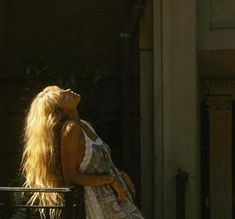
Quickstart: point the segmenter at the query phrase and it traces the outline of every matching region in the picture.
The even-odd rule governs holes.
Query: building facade
[[[169,219],[176,218],[177,212],[176,175],[178,168],[188,173],[188,179],[185,190],[185,218],[191,219],[202,218],[234,218],[233,207],[234,182],[233,127],[234,55],[235,31],[234,33],[235,15],[234,11],[235,5],[233,1],[201,0],[180,1],[168,0],[164,1],[158,0],[146,1],[146,8],[142,19],[140,35],[141,79],[141,128],[142,184],[143,209],[150,219],[154,214],[154,218]],[[144,172],[149,169],[152,174]],[[146,204],[153,201],[153,205]],[[151,162],[147,162],[151,156]],[[151,194],[147,198],[146,193]]]

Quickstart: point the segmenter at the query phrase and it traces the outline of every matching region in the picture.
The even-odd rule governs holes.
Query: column
[[[209,157],[210,161],[210,209],[211,219],[232,219],[232,102],[230,96],[209,96],[207,102],[208,107],[209,111],[210,142],[209,149],[210,153]]]
[[[153,0],[153,31],[154,35],[153,39],[154,91],[154,161],[155,191],[155,218],[164,219],[176,219],[176,177],[177,169],[179,168],[189,173],[189,177],[186,186],[186,219],[196,219],[200,218],[200,138],[199,134],[200,126],[198,79],[196,41],[196,0],[184,0],[180,1],[170,0]]]

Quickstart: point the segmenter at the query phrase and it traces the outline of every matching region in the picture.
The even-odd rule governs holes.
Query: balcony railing
[[[85,219],[84,193],[83,188],[81,187],[57,188],[45,188],[41,189],[35,188],[13,187],[0,187],[0,219],[20,218],[31,219],[36,219],[40,218],[39,213],[39,209],[44,209],[45,213],[45,218],[49,219],[49,213],[51,209],[59,209],[62,211],[61,216],[62,219]],[[33,192],[46,193],[60,193],[64,195],[64,206],[41,206],[36,204],[34,205],[27,205],[27,201],[23,197],[29,197]]]

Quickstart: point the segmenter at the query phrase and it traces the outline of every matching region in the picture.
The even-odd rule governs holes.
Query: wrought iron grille
[[[76,187],[62,188],[45,188],[41,189],[35,188],[13,187],[0,187],[0,219],[20,218],[31,219],[40,219],[39,209],[44,209],[46,219],[49,219],[49,213],[51,209],[61,209],[61,219],[85,219],[84,193],[83,188],[79,186],[80,187]],[[28,199],[34,192],[45,193],[60,193],[64,195],[64,206],[41,206],[37,204],[33,205],[27,205]]]

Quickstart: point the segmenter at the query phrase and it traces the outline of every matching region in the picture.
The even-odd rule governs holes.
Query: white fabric
[[[87,121],[83,120],[80,120],[87,125],[96,135],[97,137],[96,141],[91,140],[86,134],[84,134],[88,137],[88,141],[89,139],[92,144],[92,142],[98,145],[101,145],[103,142],[97,134],[95,130],[93,128]]]
[[[92,155],[92,148],[90,140],[84,131],[83,131],[85,138],[85,154],[79,168],[80,172],[84,172],[85,171],[87,167],[90,162]]]
[[[86,218],[89,219],[104,219],[104,217],[99,204],[95,194],[90,186],[85,186],[85,192],[84,196],[85,200],[85,204],[86,212],[88,213]],[[87,216],[89,215],[90,217]]]
[[[90,186],[85,186],[84,188],[84,192],[85,204],[87,215],[90,215],[92,219],[104,219],[104,217],[98,202],[95,194]],[[92,155],[93,150],[92,149],[92,144],[96,144],[100,145],[104,142],[98,137],[95,142],[90,138],[89,138],[85,132],[85,131],[82,130],[84,134],[85,138],[85,154],[83,159],[80,165],[79,171],[82,173],[85,171],[90,162]],[[95,131],[86,121],[82,120],[91,130],[95,132]]]
[[[90,162],[92,155],[92,144],[94,143],[98,145],[100,145],[104,142],[97,136],[98,137],[95,142],[90,138],[88,137],[86,133],[82,130],[84,134],[85,138],[85,155],[80,165],[79,171],[83,172],[85,171],[87,167]],[[84,120],[80,120],[83,122],[94,132],[96,133],[94,129]]]

